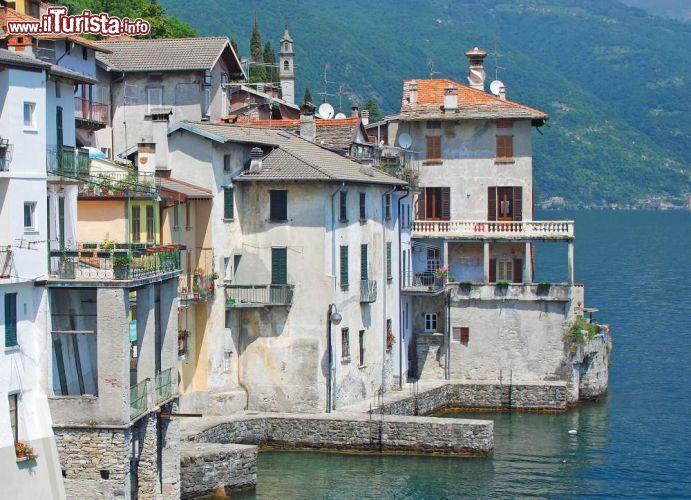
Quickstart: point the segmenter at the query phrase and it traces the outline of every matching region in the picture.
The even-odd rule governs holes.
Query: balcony
[[[405,181],[412,187],[417,187],[418,183],[420,161],[412,159],[412,152],[395,147],[383,145],[377,147],[373,161],[374,166],[381,171]]]
[[[182,261],[182,274],[179,279],[178,293],[180,298],[181,306],[205,302],[214,296],[215,292],[215,280],[219,278],[218,273],[213,272],[213,253],[211,248],[186,248]],[[189,269],[194,265],[194,269]]]
[[[285,306],[290,307],[292,304],[294,285],[230,285],[229,283],[226,287],[226,306],[230,308],[256,307],[277,306]]]
[[[50,250],[49,267],[50,278],[58,280],[81,280],[110,281],[129,280],[152,277],[161,274],[180,270],[180,246],[175,245],[163,246],[148,246],[141,244],[83,243],[78,250]]]
[[[408,273],[408,275],[403,277],[402,287],[405,292],[431,292],[436,293],[443,289],[446,283],[445,278],[438,277],[434,271],[427,271],[426,272],[416,273]]]
[[[170,399],[174,396],[173,383],[172,368],[168,368],[168,369],[155,374],[155,400],[156,404],[160,404]]]
[[[447,286],[458,299],[477,300],[500,300],[535,301],[544,301],[569,302],[574,296],[574,290],[577,286],[564,283],[544,284],[523,284],[517,283],[513,284],[481,283],[448,283]]]
[[[148,408],[148,387],[149,379],[146,379],[130,387],[130,419],[134,419],[145,413]]]
[[[457,238],[481,240],[488,239],[513,239],[520,240],[527,239],[550,240],[570,240],[574,238],[574,221],[461,221],[457,220],[441,221],[431,221],[419,220],[412,223],[412,237],[427,237]]]
[[[142,173],[135,171],[101,171],[89,173],[89,170],[87,166],[87,173],[81,177],[84,182],[79,189],[79,196],[83,198],[117,197],[134,196],[156,196],[160,190],[160,179],[151,173]]]
[[[89,158],[87,149],[79,149],[69,146],[51,145],[47,147],[47,172],[50,174],[78,179],[85,178],[89,176]]]
[[[103,128],[109,124],[109,106],[106,104],[79,97],[75,97],[75,123],[77,128],[89,130],[98,130]]]
[[[377,297],[377,281],[373,280],[360,280],[360,303],[372,303],[376,301]]]
[[[9,139],[4,139],[0,136],[0,172],[5,172],[9,171],[9,165],[11,162],[12,155],[12,151],[13,147],[9,143]]]

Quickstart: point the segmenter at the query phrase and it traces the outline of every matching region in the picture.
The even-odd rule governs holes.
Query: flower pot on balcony
[[[66,279],[74,279],[76,274],[75,269],[75,262],[68,260],[61,260],[59,264],[59,274],[61,278]]]

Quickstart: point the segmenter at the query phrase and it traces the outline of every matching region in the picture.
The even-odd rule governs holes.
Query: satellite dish
[[[336,114],[334,118],[335,119],[339,120],[347,118],[345,117],[347,116],[343,113],[340,113],[340,112]]]
[[[333,118],[334,114],[334,109],[332,105],[328,103],[325,102],[319,106],[319,115],[324,119],[329,119]]]
[[[399,146],[405,149],[406,149],[410,148],[412,144],[412,140],[411,136],[407,133],[402,133],[401,135],[400,133],[398,140]]]
[[[495,80],[491,82],[490,87],[490,92],[496,96],[500,96],[500,90],[505,87],[503,83],[504,82],[502,82],[498,80]]]

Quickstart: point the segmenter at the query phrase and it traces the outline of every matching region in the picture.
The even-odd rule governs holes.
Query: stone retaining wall
[[[181,499],[193,498],[214,492],[218,493],[222,491],[228,494],[233,491],[252,488],[256,487],[257,471],[256,466],[258,446],[235,444],[201,443],[186,442],[181,447],[180,461],[181,471]]]
[[[468,420],[386,415],[382,418],[377,415],[336,413],[328,415],[273,414],[231,419],[203,431],[191,439],[198,442],[255,444],[272,448],[340,450],[378,452],[462,455],[485,455],[493,450],[493,421]]]

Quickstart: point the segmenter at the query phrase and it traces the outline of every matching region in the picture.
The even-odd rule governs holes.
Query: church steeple
[[[295,100],[294,75],[294,62],[293,41],[291,37],[287,26],[286,25],[283,36],[280,41],[279,56],[279,75],[281,84],[282,98],[287,102],[294,104]]]

